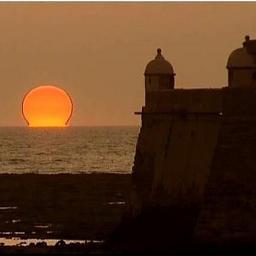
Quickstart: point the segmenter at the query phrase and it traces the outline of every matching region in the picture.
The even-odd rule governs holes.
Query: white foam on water
[[[124,201],[117,201],[115,202],[109,202],[106,204],[111,205],[123,205],[127,203]]]
[[[6,246],[27,246],[31,243],[33,243],[35,244],[39,242],[43,242],[47,243],[48,246],[54,246],[57,242],[61,240],[62,239],[22,239],[19,237],[13,237],[11,238],[0,238],[0,244],[4,244]],[[99,244],[105,242],[102,240],[63,240],[66,244],[75,243],[85,244],[92,243]],[[7,233],[12,233],[10,232],[4,232]],[[18,232],[15,232],[15,233],[19,233]],[[20,233],[22,233],[23,232],[19,232]],[[2,233],[4,233],[3,231]]]
[[[18,208],[19,207],[13,206],[0,206],[0,210],[14,210]]]

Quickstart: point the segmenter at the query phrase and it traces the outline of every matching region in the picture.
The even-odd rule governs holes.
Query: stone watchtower
[[[172,66],[163,56],[161,52],[161,48],[157,49],[157,54],[155,58],[148,63],[145,69],[144,76],[145,74],[145,101],[147,105],[147,94],[151,92],[164,90],[173,89],[174,89],[174,85],[175,83],[174,79],[175,75],[174,70]]]
[[[231,53],[228,59],[227,65],[228,73],[228,86],[233,87],[248,86],[255,85],[256,87],[256,40],[250,40],[250,36],[246,36],[244,41],[243,43],[243,47],[235,50]]]

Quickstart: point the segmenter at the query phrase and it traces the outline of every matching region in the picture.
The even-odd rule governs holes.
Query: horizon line
[[[36,127],[39,128],[64,128],[81,127],[140,127],[140,125],[136,125],[126,124],[128,125],[116,124],[118,125],[112,124],[114,125],[72,125],[65,127]],[[23,125],[0,125],[0,128],[36,128],[34,127],[30,127]]]

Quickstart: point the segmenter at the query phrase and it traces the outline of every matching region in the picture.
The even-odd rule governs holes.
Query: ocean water
[[[131,169],[133,164],[136,143],[139,130],[139,127],[79,127],[57,128],[39,128],[17,127],[2,127],[0,130],[0,173],[14,173],[18,174],[27,173],[50,174],[65,173],[70,173],[74,174],[79,173],[103,172],[120,173],[131,173]]]

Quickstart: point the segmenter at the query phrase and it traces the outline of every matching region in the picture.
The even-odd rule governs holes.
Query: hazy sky
[[[21,115],[21,104],[23,96],[26,92],[37,85],[48,84],[58,85],[67,90],[73,99],[74,103],[74,114],[72,120],[72,125],[136,125],[140,123],[140,118],[132,113],[138,111],[144,103],[144,68],[148,61],[155,57],[157,47],[161,47],[164,56],[173,64],[176,74],[176,87],[190,88],[195,87],[220,87],[227,84],[226,62],[230,52],[236,48],[240,47],[246,34],[256,37],[256,3],[76,3],[0,3],[0,125],[4,126],[15,125],[25,125]]]

